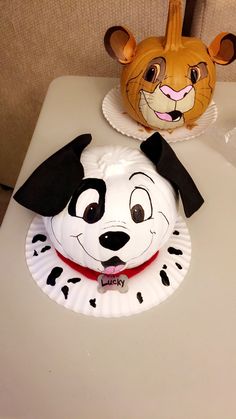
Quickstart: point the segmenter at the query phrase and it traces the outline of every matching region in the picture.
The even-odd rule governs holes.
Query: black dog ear
[[[142,142],[140,148],[144,153],[155,165],[159,174],[172,183],[173,186],[179,191],[182,201],[186,217],[190,217],[194,212],[198,210],[204,201],[193,180],[187,171],[179,160],[169,144],[164,139],[158,132],[149,137],[146,141]]]
[[[81,154],[85,147],[90,143],[92,139],[90,133],[79,136],[45,160],[31,175],[15,194],[14,199],[19,203],[29,209],[43,216],[54,216],[63,210],[67,204],[74,191],[84,176],[84,171],[80,159]]]

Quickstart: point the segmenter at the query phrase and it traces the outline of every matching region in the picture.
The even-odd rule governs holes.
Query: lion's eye
[[[141,187],[136,187],[131,194],[130,199],[130,212],[132,220],[136,223],[140,223],[149,219],[152,217],[152,205],[150,196],[148,191],[145,189]]]
[[[144,79],[149,82],[154,83],[158,80],[158,78],[160,71],[160,65],[158,64],[152,64],[147,70],[144,76]]]
[[[195,84],[198,82],[201,77],[201,73],[200,68],[196,67],[192,67],[190,70],[190,78],[192,83]]]

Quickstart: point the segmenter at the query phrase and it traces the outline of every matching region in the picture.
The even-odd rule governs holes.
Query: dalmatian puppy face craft
[[[186,216],[190,216],[202,205],[203,200],[192,179],[171,148],[159,134],[155,133],[148,139],[142,143],[140,149],[117,146],[106,146],[92,147],[84,150],[91,140],[90,134],[81,135],[51,156],[36,169],[14,196],[15,200],[22,205],[42,216],[46,234],[61,260],[74,266],[78,270],[86,273],[86,269],[94,273],[93,279],[116,278],[116,282],[119,286],[117,278],[124,277],[139,267],[145,267],[145,263],[152,261],[163,247],[173,233],[178,215],[178,194],[181,198]]]
[[[133,34],[126,28],[122,26],[115,26],[108,29],[104,38],[105,47],[109,55],[123,65],[120,83],[121,94],[125,111],[135,120],[144,126],[156,130],[172,130],[184,125],[188,128],[192,128],[199,117],[204,113],[211,101],[216,80],[215,64],[224,65],[230,64],[236,57],[236,36],[231,33],[223,32],[218,35],[207,48],[200,39],[192,37],[185,37],[181,36],[182,28],[182,21],[181,12],[182,2],[178,0],[170,0],[166,33],[164,37],[151,37],[143,40],[137,45]]]

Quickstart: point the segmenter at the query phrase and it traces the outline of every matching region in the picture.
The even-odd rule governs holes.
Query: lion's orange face
[[[218,34],[207,49],[200,39],[189,37],[182,37],[181,0],[169,0],[169,10],[165,37],[153,37],[145,39],[137,45],[134,37],[128,29],[121,26],[110,27],[107,31],[103,40],[107,51],[111,57],[117,59],[124,67],[121,77],[121,92],[125,109],[130,116],[143,125],[157,130],[162,129],[172,130],[183,125],[192,126],[197,119],[204,113],[211,100],[215,84],[215,63],[223,65],[231,63],[236,57],[236,36],[230,33],[225,32]]]
[[[138,46],[134,60],[123,69],[121,80],[121,91],[125,108],[128,113],[137,121],[146,126],[156,129],[173,129],[181,126],[185,124],[192,124],[205,111],[211,100],[215,83],[215,66],[210,57],[205,46],[200,40],[192,38],[183,38],[183,47],[177,51],[164,51],[162,44],[162,38],[149,38],[144,41]]]

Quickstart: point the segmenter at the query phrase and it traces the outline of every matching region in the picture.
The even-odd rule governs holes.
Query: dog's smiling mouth
[[[151,235],[151,239],[149,244],[147,246],[141,253],[141,254],[135,256],[131,258],[127,261],[125,262],[118,257],[119,256],[114,256],[108,259],[109,260],[102,261],[96,258],[89,253],[85,248],[81,242],[80,238],[83,234],[81,233],[77,235],[71,235],[71,237],[75,238],[86,254],[94,260],[101,263],[103,270],[97,269],[101,272],[108,275],[115,275],[120,272],[124,270],[129,262],[134,260],[145,254],[148,249],[149,249],[151,245],[153,240],[153,235],[157,233],[156,232],[150,230]]]
[[[88,252],[84,247],[81,242],[79,238],[81,235],[80,233],[79,235],[71,236],[77,239],[80,245],[88,256],[97,261],[100,262],[103,267],[104,268],[102,272],[108,275],[116,274],[125,269],[126,263],[127,262],[122,261],[118,256],[114,256],[105,261],[101,261],[90,254]]]
[[[175,110],[174,111],[163,113],[155,111],[154,112],[157,117],[162,120],[169,122],[179,122],[183,115],[182,112]]]
[[[113,275],[118,273],[124,269],[126,264],[120,258],[116,256],[113,257],[105,261],[101,261],[102,267],[103,265],[104,270],[103,272],[108,275],[114,274]]]

